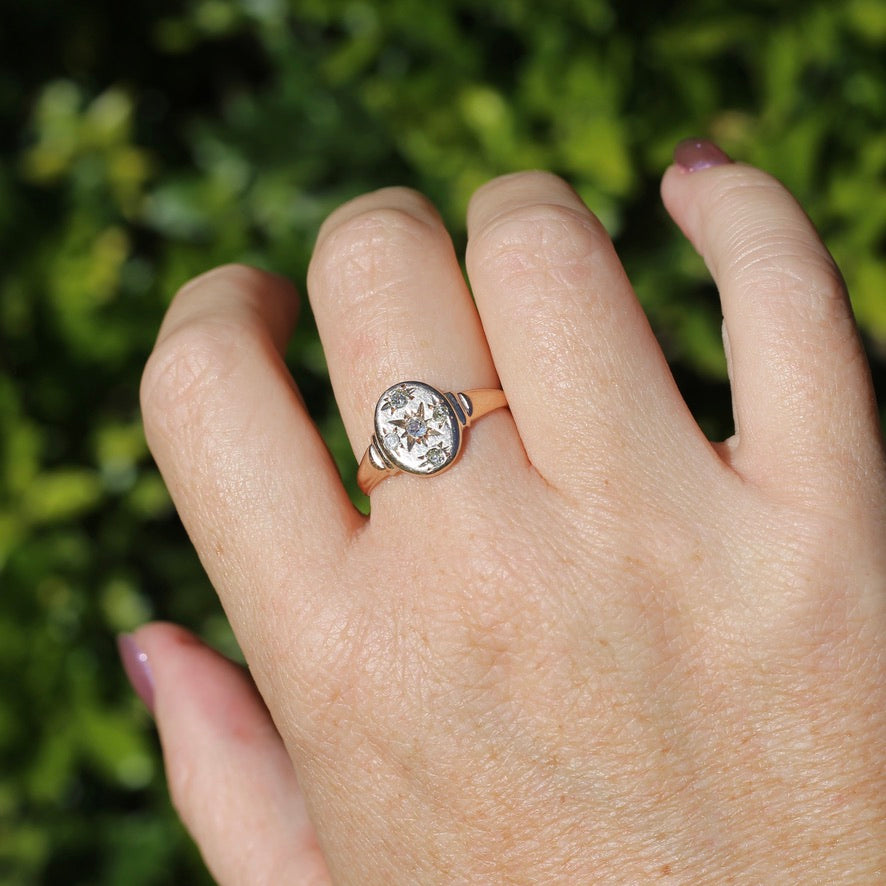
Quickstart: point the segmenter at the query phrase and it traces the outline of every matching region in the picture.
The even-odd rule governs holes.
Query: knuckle
[[[204,424],[213,404],[219,397],[219,391],[242,358],[243,344],[242,328],[222,320],[188,322],[170,333],[156,346],[147,363],[142,378],[140,395],[143,414],[147,431],[170,437],[179,436],[189,428]]]
[[[491,265],[500,279],[511,282],[519,278],[528,279],[534,283],[545,282],[566,288],[580,282],[586,285],[588,273],[600,259],[601,253],[611,251],[611,242],[603,226],[593,215],[582,208],[555,203],[536,203],[507,209],[493,219],[469,246],[473,258],[480,258],[484,264]]]
[[[205,289],[216,291],[221,287],[228,288],[235,288],[239,293],[247,294],[259,288],[261,284],[265,283],[270,275],[266,272],[242,263],[228,263],[213,268],[201,274],[184,284],[179,290],[176,297],[189,296],[195,292]]]
[[[787,301],[793,309],[804,314],[804,319],[826,322],[844,320],[851,316],[844,280],[808,218],[802,212],[780,182],[765,173],[743,167],[735,167],[719,178],[711,195],[707,213],[710,218],[722,220],[728,236],[728,265],[722,269],[724,277],[735,280],[739,296],[758,299],[762,296],[771,296],[774,305]]]
[[[546,170],[535,170],[531,169],[501,175],[488,181],[476,190],[471,200],[472,206],[485,201],[496,202],[501,199],[501,193],[562,193],[566,191],[574,193],[573,189],[560,177]]]
[[[415,201],[402,201],[402,206],[369,205],[364,208],[353,209],[344,219],[333,215],[321,231],[308,271],[308,288],[314,292],[320,287],[334,296],[343,296],[351,302],[362,294],[390,284],[390,276],[401,263],[403,254],[421,254],[429,245],[436,228],[430,208],[425,209]]]
[[[353,198],[331,212],[320,228],[318,241],[322,241],[326,237],[356,219],[370,217],[377,214],[384,215],[388,213],[410,215],[421,220],[432,221],[438,218],[436,210],[431,202],[422,193],[407,187],[396,186],[382,188]]]
[[[817,242],[810,242],[803,232],[784,233],[776,239],[771,238],[771,232],[748,230],[749,244],[736,259],[736,278],[742,281],[742,296],[771,297],[777,303],[787,300],[794,309],[805,314],[807,319],[825,322],[849,318],[850,313],[844,281],[837,267]]]

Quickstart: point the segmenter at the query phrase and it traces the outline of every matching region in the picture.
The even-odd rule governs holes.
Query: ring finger
[[[330,378],[355,456],[359,459],[369,443],[375,403],[382,392],[395,383],[408,380],[424,381],[444,392],[498,387],[498,379],[482,328],[449,237],[437,212],[423,196],[405,188],[388,188],[359,197],[336,210],[321,228],[308,275],[309,295],[328,362]],[[476,438],[463,457],[459,472],[482,470],[476,447],[496,446],[500,462],[514,464],[513,458],[522,458],[515,428],[507,414],[499,411],[470,432]],[[423,483],[423,478],[397,477],[396,486],[406,483]],[[374,495],[387,496],[394,484],[384,483]],[[501,459],[502,447],[510,447],[512,459]]]

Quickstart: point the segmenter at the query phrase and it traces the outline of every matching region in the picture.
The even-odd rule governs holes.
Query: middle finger
[[[586,477],[593,487],[617,471],[639,479],[646,475],[659,487],[663,476],[682,476],[686,469],[710,462],[710,448],[690,414],[606,231],[568,184],[549,173],[525,172],[494,179],[474,195],[468,213],[468,270],[498,370],[509,392],[512,415],[533,465],[553,487],[570,491]]]

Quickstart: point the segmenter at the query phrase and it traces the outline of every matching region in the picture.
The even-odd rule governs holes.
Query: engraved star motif
[[[415,443],[421,443],[427,446],[430,445],[429,436],[443,436],[439,431],[429,426],[430,416],[425,417],[425,402],[420,402],[417,410],[412,415],[407,414],[401,419],[390,421],[390,424],[400,428],[405,432],[406,436],[405,440],[408,452],[411,452]]]

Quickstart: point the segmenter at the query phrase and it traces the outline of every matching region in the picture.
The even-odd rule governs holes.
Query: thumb
[[[290,759],[259,694],[243,669],[215,652],[182,628],[155,622],[119,639],[121,656],[131,683],[156,716],[172,801],[216,880],[224,886],[252,886],[284,883],[299,886],[327,886],[329,878]]]

